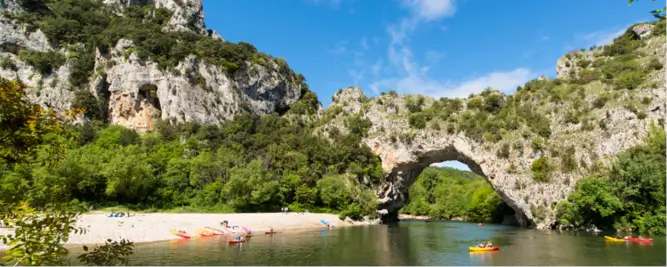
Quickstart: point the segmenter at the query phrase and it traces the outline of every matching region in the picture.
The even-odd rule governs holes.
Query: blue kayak
[[[330,226],[329,223],[322,219],[320,220],[324,225],[329,226]]]

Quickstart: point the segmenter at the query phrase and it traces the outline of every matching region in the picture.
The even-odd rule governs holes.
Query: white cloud
[[[361,42],[360,40],[360,44],[362,48],[362,49],[367,50],[369,47],[366,37],[362,37]]]
[[[347,46],[349,42],[348,40],[344,40],[340,41],[335,44],[334,44],[333,48],[329,49],[328,52],[334,54],[341,54],[346,52],[347,50]]]
[[[378,60],[375,64],[371,66],[371,70],[374,75],[378,76],[380,73],[382,69],[382,65],[383,61],[382,60]]]
[[[529,69],[519,68],[509,71],[498,71],[461,82],[433,79],[428,76],[429,67],[414,59],[412,49],[408,44],[410,35],[420,24],[453,15],[455,9],[452,1],[446,0],[403,0],[403,5],[412,11],[412,17],[400,19],[399,23],[388,26],[387,32],[391,40],[387,50],[388,64],[392,71],[394,77],[386,77],[371,82],[369,86],[372,92],[377,94],[381,91],[396,90],[400,93],[421,94],[436,97],[466,97],[471,93],[479,93],[489,86],[507,93],[513,91],[517,86],[521,85],[535,76]],[[427,51],[426,56],[427,61],[432,64],[441,60],[446,53],[439,51]],[[380,73],[382,66],[379,62],[371,68],[374,73]]]
[[[370,85],[371,90],[376,93],[381,91],[394,89],[400,93],[428,95],[434,97],[443,97],[456,98],[466,97],[472,93],[478,93],[489,87],[500,90],[505,93],[511,93],[518,86],[523,84],[536,76],[532,71],[524,68],[518,68],[511,71],[504,71],[494,72],[462,82],[458,83],[450,81],[441,81],[430,79],[421,73],[409,75],[398,78],[392,78],[379,81]]]
[[[364,70],[358,71],[352,69],[348,69],[348,75],[352,78],[353,82],[353,85],[358,86],[360,81],[362,80],[364,76]]]
[[[627,27],[621,29],[602,31],[598,31],[582,35],[579,37],[586,42],[586,46],[590,46],[594,45],[599,46],[603,46],[607,44],[610,44],[613,40],[621,35],[626,31]]]
[[[432,50],[426,52],[426,59],[430,62],[434,64],[437,63],[445,57],[446,53]]]
[[[411,10],[414,17],[420,20],[428,21],[440,19],[449,16],[453,15],[455,11],[454,0],[402,0],[403,5]]]
[[[537,41],[540,42],[544,42],[550,40],[550,37],[548,36],[544,36],[542,37]]]

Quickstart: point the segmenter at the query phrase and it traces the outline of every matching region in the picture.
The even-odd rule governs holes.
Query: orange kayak
[[[245,239],[238,240],[234,239],[231,239],[228,241],[230,244],[241,243],[245,242]]]
[[[178,231],[173,229],[172,228],[171,233],[175,235],[183,238],[189,239],[192,237],[189,235],[184,231]]]
[[[484,247],[486,248],[474,247],[469,247],[469,251],[477,252],[484,251],[495,251],[499,250],[499,248],[498,246],[494,246],[490,248]]]
[[[278,233],[274,231],[275,232],[266,232],[264,233],[268,235]]]

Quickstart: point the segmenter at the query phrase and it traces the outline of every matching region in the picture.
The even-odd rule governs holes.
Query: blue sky
[[[312,91],[316,92],[325,108],[330,104],[332,96],[337,90],[351,85],[361,87],[369,97],[393,89],[401,93],[417,93],[437,97],[464,97],[490,86],[510,94],[517,86],[541,75],[554,77],[556,60],[569,51],[607,43],[620,34],[630,25],[639,22],[654,20],[649,11],[664,6],[664,1],[643,0],[628,7],[628,0],[535,0],[513,1],[487,0],[220,0],[204,0],[205,21],[207,28],[214,29],[227,41],[253,43],[260,51],[285,59],[296,72],[305,75]],[[453,167],[466,166],[459,163]]]

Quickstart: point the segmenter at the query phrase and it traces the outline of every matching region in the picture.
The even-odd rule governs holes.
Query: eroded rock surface
[[[398,220],[398,210],[407,203],[408,190],[426,166],[445,161],[459,161],[468,165],[471,170],[485,178],[509,206],[516,211],[516,224],[544,229],[554,225],[556,206],[572,192],[577,181],[589,174],[599,165],[608,166],[617,154],[644,141],[651,124],[659,124],[665,115],[665,70],[651,71],[636,89],[613,89],[611,85],[595,80],[582,85],[577,82],[570,82],[585,66],[573,71],[563,69],[560,59],[557,66],[561,80],[553,84],[551,89],[543,91],[529,87],[511,97],[495,98],[495,105],[502,106],[514,103],[544,116],[549,125],[548,131],[530,129],[524,117],[516,129],[504,125],[500,131],[501,139],[474,138],[462,128],[466,122],[482,115],[471,107],[475,102],[485,104],[497,91],[460,100],[463,106],[451,113],[445,112],[447,106],[455,101],[444,99],[440,100],[416,95],[396,95],[388,94],[368,99],[359,88],[347,88],[336,93],[330,107],[321,113],[339,114],[318,130],[319,135],[326,137],[333,127],[345,134],[345,120],[353,115],[368,119],[373,124],[363,140],[381,160],[387,178],[375,189],[379,200],[378,214],[386,221]],[[647,26],[635,26],[642,38],[641,63],[655,57],[664,65],[665,36],[646,35]],[[537,181],[530,166],[542,157],[550,164],[549,181]],[[573,122],[570,113],[576,110],[587,110],[580,121]],[[567,170],[563,167],[566,156],[576,161],[574,170]],[[581,58],[596,60],[598,53],[578,52]],[[432,116],[423,127],[418,127],[420,116]],[[553,97],[552,90],[563,90],[563,99]],[[598,97],[608,94],[609,100],[600,104]],[[543,78],[535,82],[551,83]],[[515,220],[505,219],[509,223]]]
[[[301,97],[301,84],[284,62],[279,65],[276,59],[265,57],[258,59],[261,63],[247,61],[244,68],[233,73],[224,70],[219,66],[208,63],[193,56],[188,56],[170,70],[160,70],[157,62],[141,60],[133,50],[135,45],[130,40],[120,39],[114,47],[104,52],[96,51],[94,72],[89,78],[89,83],[84,87],[99,99],[104,99],[109,122],[141,131],[152,130],[154,119],[167,119],[175,122],[192,121],[203,123],[219,123],[244,113],[260,115],[283,111]],[[77,89],[72,88],[69,81],[71,61],[48,74],[42,75],[36,69],[22,61],[18,56],[18,50],[27,49],[41,52],[56,51],[66,55],[70,52],[66,48],[54,46],[40,30],[30,31],[16,21],[0,17],[0,59],[3,63],[0,67],[0,77],[8,79],[19,79],[27,85],[30,100],[43,106],[61,111],[71,107]],[[148,4],[169,9],[174,13],[166,30],[181,30],[192,31],[219,40],[223,40],[214,30],[204,30],[202,0],[104,0],[105,4],[119,7]],[[20,7],[15,0],[8,0],[5,6],[7,10],[19,11]]]

